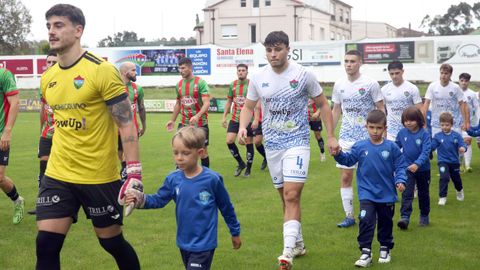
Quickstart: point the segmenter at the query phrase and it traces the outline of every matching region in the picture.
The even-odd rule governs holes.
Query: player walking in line
[[[360,69],[362,62],[362,57],[360,52],[356,50],[352,50],[347,52],[344,58],[344,65],[347,76],[335,82],[332,95],[333,107],[333,117],[335,128],[341,115],[342,119],[339,137],[339,143],[342,151],[349,152],[354,143],[357,141],[368,139],[368,133],[365,127],[365,120],[369,112],[375,109],[384,110],[384,106],[383,97],[378,82],[360,73]],[[344,228],[354,226],[355,222],[353,207],[353,198],[354,196],[352,184],[354,166],[345,166],[337,163],[336,167],[341,169],[341,186],[340,191],[343,208],[347,217],[343,221],[337,224],[338,227]]]
[[[205,151],[201,160],[202,166],[209,167],[210,163],[208,153],[209,138],[208,115],[208,109],[210,105],[209,87],[205,80],[193,75],[193,67],[191,59],[187,58],[181,58],[178,64],[180,73],[182,79],[176,84],[176,103],[171,118],[166,124],[167,130],[169,132],[173,131],[175,122],[178,115],[181,114],[181,123],[179,123],[178,128],[190,125],[202,128],[206,133]]]
[[[330,152],[338,150],[338,145],[333,133],[333,125],[330,107],[314,74],[294,62],[288,61],[289,45],[289,37],[282,31],[275,31],[268,34],[264,43],[267,59],[269,63],[251,78],[245,104],[240,117],[240,126],[238,137],[244,141],[247,137],[247,128],[257,102],[260,99],[263,115],[262,124],[269,170],[274,186],[278,191],[283,204],[284,214],[283,236],[284,242],[283,253],[277,258],[281,269],[290,269],[293,264],[293,257],[306,254],[301,227],[301,211],[300,207],[301,193],[308,174],[310,155],[309,131],[307,113],[308,97],[312,98],[320,110],[327,129],[328,143]]]
[[[459,85],[462,90],[464,94],[469,111],[470,115],[470,124],[477,124],[479,120],[478,114],[480,113],[479,101],[477,95],[477,93],[470,89],[469,90],[469,86],[471,75],[467,73],[462,73],[459,77]],[[463,156],[464,158],[465,168],[467,172],[472,172],[471,164],[472,154],[471,144],[472,142],[472,137],[468,135],[466,131],[462,131],[462,136],[464,140],[467,145],[467,150]]]

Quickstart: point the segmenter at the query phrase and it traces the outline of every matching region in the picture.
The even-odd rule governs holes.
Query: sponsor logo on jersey
[[[75,78],[74,79],[74,85],[77,90],[81,88],[84,84],[84,80],[85,82],[84,78],[83,78],[79,75]]]
[[[58,110],[68,110],[85,109],[87,106],[87,104],[83,103],[68,103],[64,104],[55,104],[50,106],[53,111]]]
[[[382,158],[386,160],[387,160],[390,155],[389,151],[385,150],[381,152]]]
[[[86,119],[84,118],[80,121],[74,118],[68,118],[70,119],[62,120],[55,119],[55,127],[58,128],[71,128],[77,131],[77,130],[81,129],[85,130],[86,128]]]
[[[56,80],[55,82],[51,82],[48,84],[48,88],[52,88],[57,84]]]
[[[236,105],[243,106],[245,103],[245,97],[241,96],[238,96],[233,99],[234,103],[238,104]]]
[[[88,207],[88,209],[90,216],[98,216],[111,215],[115,210],[115,208],[111,205],[106,205],[108,206],[94,207]],[[120,215],[119,214],[115,215],[111,216],[113,219],[117,219],[119,216]],[[118,217],[116,217],[117,215],[118,215]]]
[[[365,88],[361,88],[359,89],[358,90],[358,91],[360,95],[364,95],[366,91]]]
[[[211,194],[207,191],[203,191],[199,193],[199,198],[201,202],[203,205],[207,205],[211,196]]]
[[[265,87],[269,87],[269,83],[262,83],[261,87],[264,88]]]
[[[183,97],[182,97],[181,101],[184,106],[189,107],[190,107],[196,104],[197,103],[199,102],[191,96],[185,96]]]
[[[296,89],[298,86],[298,81],[294,79],[289,82],[292,89]]]
[[[48,196],[38,197],[36,202],[38,206],[49,206],[57,203],[61,201],[60,196],[56,195],[52,195],[54,196]]]

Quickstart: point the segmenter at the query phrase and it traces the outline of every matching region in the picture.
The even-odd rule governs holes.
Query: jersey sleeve
[[[315,97],[320,96],[323,92],[323,90],[320,85],[316,78],[316,76],[311,72],[307,71],[307,89],[309,97]]]
[[[406,184],[407,180],[406,170],[407,166],[407,162],[405,160],[404,156],[396,144],[392,143],[392,151],[394,155],[395,180],[395,184],[397,184],[401,183]]]
[[[257,101],[259,98],[258,86],[256,81],[255,76],[250,80],[248,87],[247,95],[247,99],[254,101]]]
[[[215,192],[215,196],[217,205],[223,217],[225,222],[229,228],[231,236],[240,236],[240,224],[236,216],[233,205],[231,202],[229,195],[223,183],[223,179],[220,175],[216,175],[220,178],[216,181]]]
[[[177,101],[179,99],[181,99],[180,91],[179,87],[179,83],[177,83],[175,87],[175,93]]]
[[[232,83],[234,82],[230,83],[227,95],[228,100],[229,99],[233,99],[233,87],[234,83]]]
[[[118,70],[109,62],[102,62],[99,67],[97,76],[98,86],[98,90],[104,101],[108,101],[125,94],[125,86],[121,80]]]
[[[202,79],[201,78],[198,85],[199,89],[198,88],[200,95],[201,93],[201,96],[209,95],[209,87],[206,81]]]
[[[374,81],[372,84],[371,92],[372,98],[374,101],[374,102],[378,102],[383,100],[384,99],[379,85],[377,81]]]
[[[10,71],[5,69],[5,72],[2,74],[0,84],[1,91],[7,96],[18,94],[18,92],[19,92],[17,88],[15,79],[14,75]]]
[[[337,103],[335,104],[339,104],[343,103],[341,101],[341,97],[338,89],[339,85],[338,81],[336,82],[335,83],[333,87],[332,96],[332,102]]]
[[[429,162],[429,157],[431,150],[431,139],[428,133],[426,132],[424,132],[422,138],[422,150],[420,154],[416,160],[413,162],[416,164],[420,167]]]
[[[142,87],[137,85],[138,96],[138,100],[143,100],[144,98],[144,91]]]
[[[170,174],[165,180],[163,184],[158,190],[156,194],[149,194],[145,196],[145,203],[144,208],[147,209],[158,208],[162,208],[170,202],[174,197],[174,193],[175,191],[173,187],[172,181],[172,177]]]

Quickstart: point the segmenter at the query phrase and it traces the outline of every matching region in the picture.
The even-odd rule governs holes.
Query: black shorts
[[[232,120],[230,120],[228,125],[227,132],[230,133],[235,133],[237,134],[239,130],[239,122],[236,122]],[[249,125],[247,127],[247,136],[249,137],[253,137],[254,135],[251,127],[251,123],[249,123]]]
[[[115,224],[122,225],[123,215],[123,207],[118,204],[117,198],[122,184],[118,181],[102,184],[75,184],[62,181],[56,180],[45,175],[41,181],[36,206],[36,220],[54,219],[59,218],[71,217],[74,223],[77,221],[79,208],[82,207],[86,215],[87,219],[91,219],[94,227],[104,228]]]
[[[259,136],[263,135],[262,128],[262,122],[259,122],[258,127],[255,129],[253,131],[254,136]]]
[[[7,166],[9,161],[9,154],[10,148],[8,148],[8,149],[4,151],[0,150],[0,166]]]
[[[313,131],[322,131],[322,124],[321,120],[317,121],[309,121],[310,129]]]
[[[213,260],[214,254],[215,249],[206,251],[196,252],[192,252],[181,249],[180,250],[180,251],[184,265],[186,270],[209,270],[211,266]]]
[[[206,136],[205,145],[206,146],[210,145],[209,144],[209,129],[208,125],[203,125],[205,126],[198,127],[204,130]],[[184,127],[186,126],[180,123],[179,124],[177,128],[177,130],[178,130],[183,127]]]
[[[117,150],[119,151],[123,151],[123,147],[121,137],[119,133],[118,138],[118,146]]]
[[[52,138],[48,138],[40,137],[38,151],[38,158],[42,157],[43,156],[49,156],[51,152],[52,142]]]

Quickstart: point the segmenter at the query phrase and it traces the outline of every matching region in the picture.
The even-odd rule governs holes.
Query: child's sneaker
[[[279,269],[282,270],[288,270],[292,269],[293,263],[293,256],[290,254],[283,254],[278,257]]]
[[[457,191],[456,194],[456,199],[459,201],[464,201],[464,193],[463,188],[461,191]]]
[[[344,228],[345,228],[355,225],[355,219],[351,217],[349,217],[347,216],[342,222],[337,224],[337,227]]]
[[[446,204],[447,198],[445,197],[440,197],[438,203],[438,205],[443,206]]]
[[[14,203],[14,209],[13,220],[13,224],[18,224],[23,220],[24,216],[24,200],[20,195]]]
[[[472,167],[467,167],[466,170],[469,174],[470,173],[473,171]]]
[[[420,218],[419,225],[422,226],[428,226],[429,224],[429,216],[420,216]]]
[[[381,246],[380,249],[380,253],[378,261],[378,263],[389,263],[391,261],[391,257],[389,248],[385,246]]]
[[[403,217],[398,221],[397,225],[400,229],[404,230],[408,229],[409,221],[409,219],[404,217]]]
[[[299,257],[304,255],[308,252],[307,251],[305,247],[303,242],[297,242],[295,247],[293,248],[292,253],[293,257]]]
[[[370,249],[366,248],[362,248],[362,253],[359,259],[355,262],[355,266],[359,267],[363,267],[365,268],[370,266],[372,262],[372,254]]]

